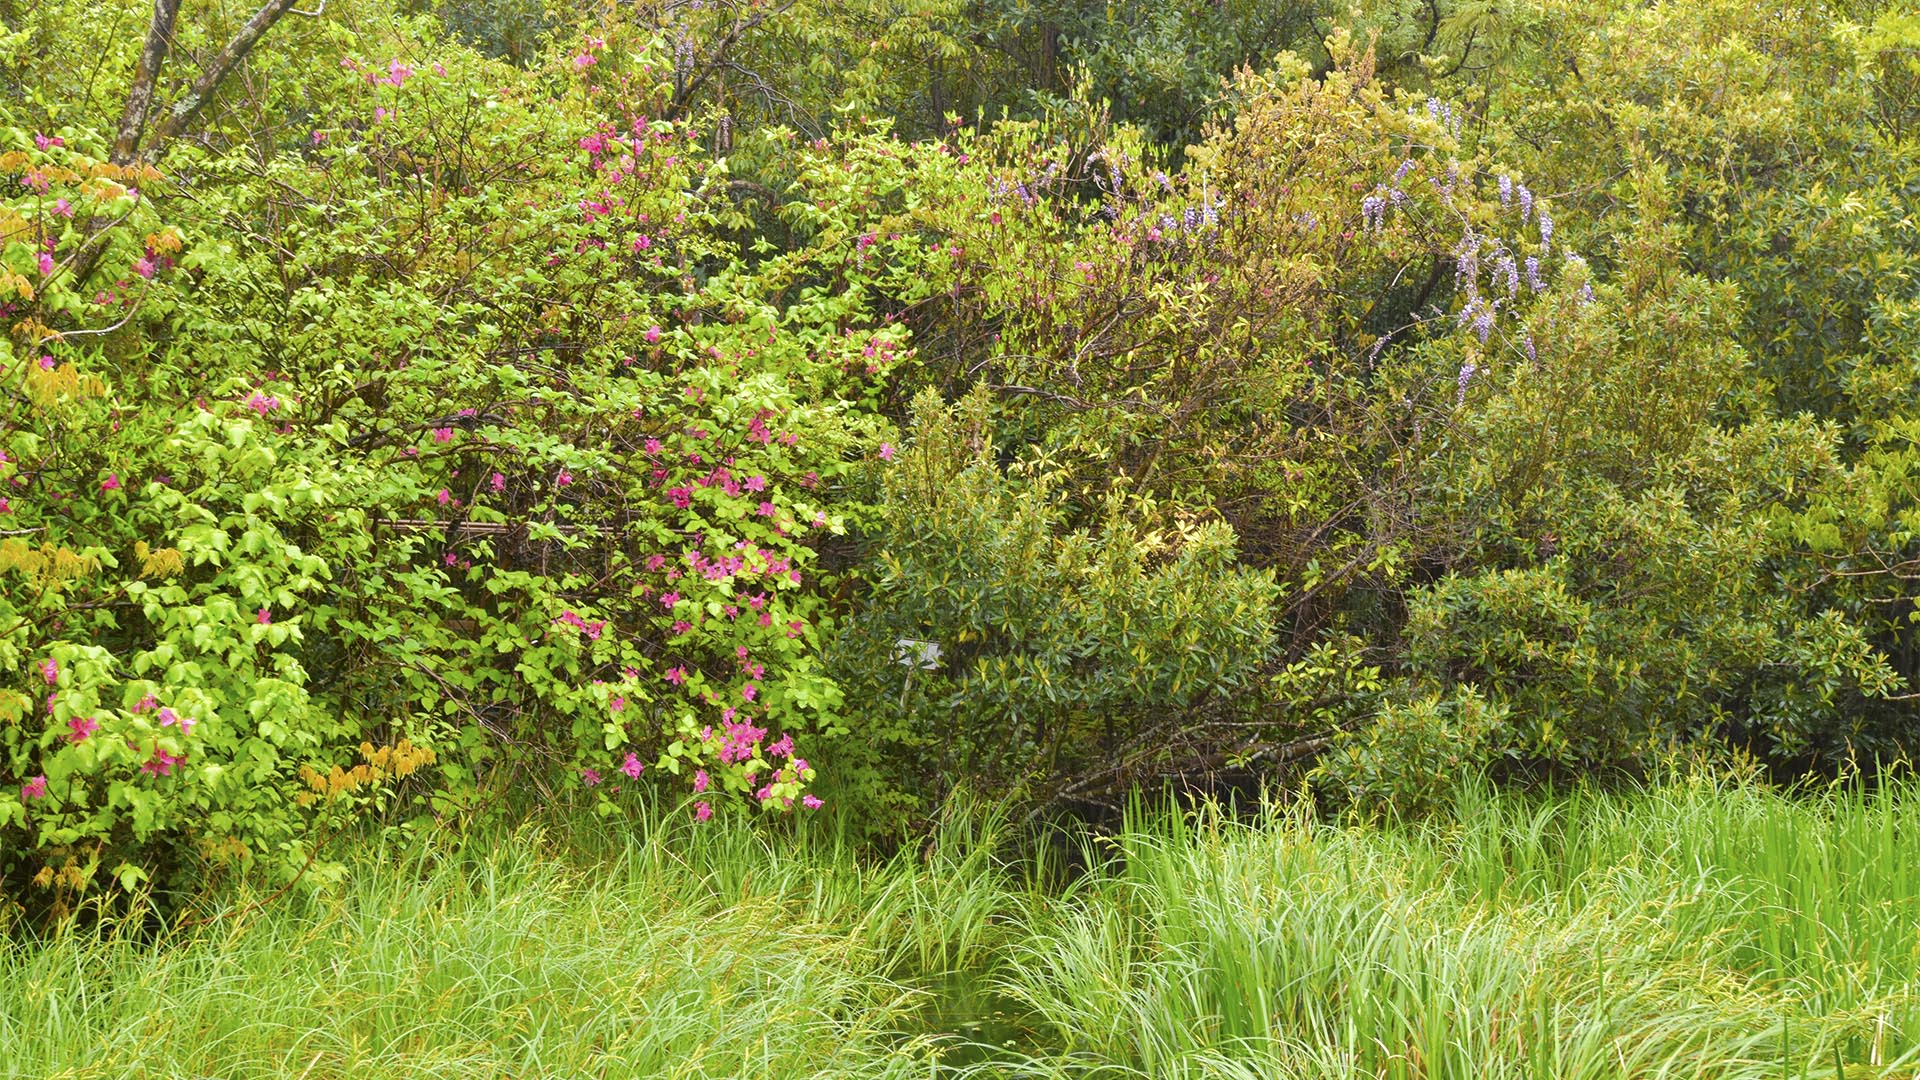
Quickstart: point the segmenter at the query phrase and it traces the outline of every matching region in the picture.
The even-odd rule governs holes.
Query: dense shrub
[[[836,657],[851,696],[864,703],[858,749],[834,755],[842,769],[864,758],[900,792],[936,796],[958,777],[993,795],[1028,803],[1112,805],[1139,776],[1188,766],[1253,727],[1230,699],[1251,691],[1271,643],[1272,574],[1239,567],[1229,526],[1159,513],[1150,498],[1113,491],[1095,528],[1068,530],[1059,476],[1042,460],[1025,459],[1002,469],[991,437],[984,386],[950,411],[928,391],[916,401],[910,447],[888,467],[876,525],[871,589],[862,614],[850,625]]]
[[[1328,752],[1318,776],[1342,800],[1419,809],[1456,773],[1499,762],[1503,775],[1632,771],[1677,742],[1742,746],[1783,770],[1838,769],[1912,751],[1920,516],[1912,203],[1920,192],[1920,30],[1908,13],[1872,3],[1772,14],[1739,4],[1366,4],[1343,14],[1257,5],[646,4],[610,10],[342,0],[287,16],[235,55],[237,13],[189,4],[0,3],[0,908],[61,911],[92,890],[241,870],[325,878],[324,842],[358,818],[425,824],[489,812],[512,790],[618,812],[644,790],[686,815],[844,805],[877,830],[910,825],[955,787],[978,787],[1026,810],[1111,804],[1128,785],[1276,772]],[[138,61],[148,43],[177,54],[157,70]]]

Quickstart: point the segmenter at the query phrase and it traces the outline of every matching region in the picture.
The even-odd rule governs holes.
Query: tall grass
[[[1136,817],[1113,843],[1107,868],[1083,881],[1066,909],[1033,923],[998,976],[1003,992],[1024,1001],[1064,1050],[1020,1063],[1022,1074],[1079,1076],[1480,1078],[1909,1076],[1920,1053],[1920,823],[1911,788],[1794,799],[1746,787],[1699,784],[1617,796],[1584,793],[1538,802],[1467,791],[1446,826],[1376,829],[1334,827],[1298,814],[1276,814],[1254,825],[1156,814]]]
[[[211,924],[157,943],[132,934],[70,935],[0,947],[0,1077],[992,1077],[1753,1078],[1914,1077],[1920,1040],[1920,786],[1792,798],[1752,787],[1680,784],[1637,793],[1526,799],[1467,790],[1443,824],[1367,828],[1332,825],[1291,810],[1240,823],[1218,814],[1135,813],[1118,835],[1086,842],[1090,870],[1069,884],[997,862],[993,829],[963,812],[925,846],[885,860],[861,856],[824,828],[780,838],[740,825],[532,826],[464,845],[368,848],[344,887],[247,911],[253,897],[230,895]],[[990,1032],[992,1044],[953,1052],[958,1032]]]
[[[154,944],[126,934],[0,947],[0,1077],[513,1077],[878,1077],[926,1075],[903,1030],[920,996],[901,980],[912,957],[966,956],[966,935],[933,913],[964,909],[988,877],[932,874],[904,862],[864,863],[829,836],[775,839],[738,824],[676,829],[652,820],[625,836],[594,828],[528,828],[445,852],[424,847],[369,853],[339,893],[278,902],[254,915],[239,915],[252,897],[230,897],[223,917],[185,939]],[[940,849],[934,865],[970,857]]]

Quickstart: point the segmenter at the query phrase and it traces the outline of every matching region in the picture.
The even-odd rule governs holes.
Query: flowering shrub
[[[25,907],[59,906],[108,880],[126,886],[191,867],[258,866],[283,877],[309,867],[323,838],[361,813],[448,813],[483,806],[510,775],[553,777],[607,814],[650,787],[702,819],[733,807],[803,811],[821,806],[808,739],[843,730],[841,693],[817,659],[834,619],[815,545],[845,527],[843,476],[878,443],[879,421],[852,408],[897,359],[881,324],[856,303],[780,303],[724,235],[735,219],[723,175],[685,126],[659,119],[660,87],[644,40],[588,43],[526,74],[456,51],[421,61],[354,56],[314,75],[306,135],[242,183],[243,157],[183,146],[160,170],[100,162],[97,132],[4,133],[4,310],[0,601],[0,896]],[[232,216],[274,220],[277,242],[235,249],[223,230]]]

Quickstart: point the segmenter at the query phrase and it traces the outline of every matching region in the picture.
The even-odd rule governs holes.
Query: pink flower
[[[132,711],[136,713],[141,713],[153,710],[157,707],[157,699],[150,693],[145,695],[132,707]]]
[[[132,267],[133,272],[144,279],[150,279],[154,276],[155,265],[151,257],[144,257],[134,263]]]
[[[444,506],[448,505],[451,500],[449,489],[443,488],[438,491],[436,498],[439,505]]]
[[[43,276],[48,276],[52,274],[55,268],[55,261],[50,254],[43,252],[38,257],[38,263],[40,271]]]
[[[62,217],[71,218],[74,212],[71,204],[66,198],[60,198],[56,200],[54,208],[55,213]]]
[[[803,795],[802,804],[808,809],[817,809],[824,805],[823,800],[811,794]]]
[[[640,761],[635,753],[629,751],[621,767],[621,771],[630,778],[638,779],[645,766]]]
[[[763,502],[758,505],[757,511],[760,516],[773,517],[775,513],[775,508],[771,502]]]
[[[750,702],[756,699],[757,693],[757,688],[753,683],[748,683],[742,689],[742,695],[743,699]]]
[[[505,483],[505,479],[504,475],[498,472],[494,472],[491,477],[490,481],[490,485],[493,491],[497,493],[504,491]]]
[[[189,717],[182,717],[169,708],[161,708],[156,715],[160,722],[161,726],[178,725],[182,735],[190,735],[193,727],[198,722]]]
[[[697,794],[703,793],[709,788],[710,780],[708,773],[704,769],[696,770],[693,783],[693,791]]]
[[[109,491],[121,489],[122,484],[116,473],[111,473],[108,478],[100,482],[100,489],[103,491]]]
[[[706,801],[696,802],[695,812],[696,821],[705,822],[711,818],[713,812],[711,807]]]
[[[56,136],[48,136],[36,133],[34,141],[37,148],[44,151],[50,148],[64,146],[63,138]]]
[[[581,768],[581,774],[584,784],[589,787],[597,785],[601,780],[601,775],[598,771],[591,768]]]
[[[451,427],[432,428],[432,436],[437,443],[444,443],[450,441],[453,435],[453,431]]]
[[[661,338],[662,334],[661,328],[657,324],[650,326],[644,335],[645,340],[650,344],[657,344]],[[657,449],[657,441],[652,445]]]
[[[184,755],[176,756],[164,750],[156,748],[152,757],[142,765],[142,772],[149,775],[170,776],[173,768],[186,760]]]
[[[664,608],[672,609],[680,600],[681,596],[677,592],[670,592],[663,594],[660,598],[660,602]]]
[[[894,455],[894,449],[889,442],[882,442],[879,452],[879,457],[884,461],[891,461]]]
[[[666,680],[676,686],[683,685],[687,677],[687,672],[685,668],[680,666],[676,666],[667,670],[663,676]]]
[[[556,482],[557,486],[569,486],[573,481],[573,477],[569,471],[563,469],[556,475]]]
[[[40,672],[46,684],[51,686],[57,682],[60,672],[60,668],[56,660],[50,657],[39,664]]]
[[[44,370],[52,370],[57,366],[57,362],[51,355],[43,355],[38,362],[39,367]]]
[[[618,713],[624,710],[626,699],[622,696],[615,696],[609,701],[610,712]]]
[[[84,741],[100,728],[96,719],[89,717],[76,717],[68,721],[70,730],[69,741],[76,744]]]
[[[255,391],[245,402],[246,406],[263,417],[280,406],[277,398]]]
[[[47,797],[47,779],[44,774],[30,779],[23,784],[21,790],[21,796],[23,800]]]
[[[258,609],[256,620],[259,625],[267,625],[271,624],[272,620],[270,609],[266,607]]]

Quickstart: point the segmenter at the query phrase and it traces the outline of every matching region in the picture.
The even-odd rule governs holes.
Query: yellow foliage
[[[135,544],[135,554],[141,565],[141,577],[146,578],[162,578],[171,577],[182,572],[184,565],[183,554],[177,549],[171,548],[151,549],[143,539]]]
[[[69,364],[46,368],[34,363],[27,368],[25,387],[31,399],[37,404],[44,407],[54,404],[63,398],[102,397],[107,391],[104,380],[95,375],[80,373],[75,365]]]
[[[403,739],[394,745],[376,747],[364,741],[358,750],[365,762],[350,769],[343,769],[337,764],[324,774],[310,766],[303,765],[299,772],[300,778],[313,790],[296,798],[301,805],[310,805],[318,799],[329,800],[391,780],[402,779],[435,760],[434,752],[430,748],[414,746],[409,740]]]
[[[10,538],[0,542],[0,572],[16,570],[43,587],[76,579],[99,570],[99,563],[96,557],[81,554],[57,545],[43,544],[36,548],[20,538]]]

